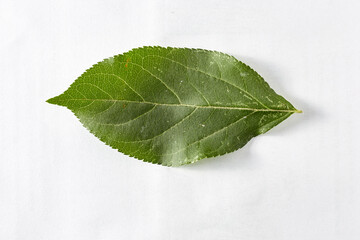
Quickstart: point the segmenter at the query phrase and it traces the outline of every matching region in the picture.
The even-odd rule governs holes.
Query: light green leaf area
[[[249,67],[231,56],[220,52],[199,49],[151,47],[142,47],[104,60],[96,64],[82,75],[62,94],[46,101],[50,103],[65,106],[75,114],[86,128],[103,142],[125,154],[149,162],[169,166],[177,166],[196,162],[201,159],[225,154],[243,147],[250,139],[271,129],[294,113],[299,112],[286,100],[272,90],[262,77]]]

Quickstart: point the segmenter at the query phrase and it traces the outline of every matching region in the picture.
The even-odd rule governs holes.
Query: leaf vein
[[[120,141],[124,143],[129,143],[142,142],[152,140],[164,134],[175,127],[183,122],[191,116],[198,108],[195,107],[192,111],[178,122],[173,125],[161,133],[157,135],[147,139],[143,139],[134,141]]]
[[[155,55],[147,55],[146,57],[152,56],[157,57],[171,61],[177,64],[182,66],[187,69],[191,70],[204,74],[208,76],[216,79],[226,83],[238,89],[245,94],[249,96],[254,100],[264,107],[267,108],[269,108],[261,102],[251,94],[246,91],[243,89],[234,84],[229,82],[224,79],[213,75],[198,69],[192,68],[185,65],[180,62],[174,60],[166,57]]]
[[[183,102],[181,101],[179,96],[175,93],[175,91],[168,86],[163,80],[154,74],[150,71],[139,64],[132,62],[119,62],[121,63],[125,63],[134,65],[139,67],[161,82],[164,86],[172,92],[177,99],[180,104]]]
[[[136,94],[144,101],[145,101],[145,100],[141,94],[140,94],[127,83],[124,79],[117,75],[112,73],[93,73],[86,76],[97,75],[105,75],[114,76],[123,81],[125,84],[126,85]]]
[[[214,132],[209,135],[206,136],[192,143],[191,143],[183,148],[177,151],[172,153],[156,155],[159,156],[173,155],[177,153],[178,153],[192,145],[196,144],[196,143],[204,140],[222,131],[239,122],[244,119],[245,119],[249,116],[255,113],[256,112],[253,112],[249,114],[244,116],[232,123]]]
[[[134,118],[122,123],[116,123],[118,124],[110,123],[103,123],[97,122],[95,123],[101,125],[106,126],[119,126],[123,125],[128,124],[131,122],[132,122],[137,119],[149,113],[157,107],[157,105],[154,105],[153,107],[143,113],[139,115]]]

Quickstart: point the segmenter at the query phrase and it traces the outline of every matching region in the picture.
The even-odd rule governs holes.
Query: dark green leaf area
[[[282,97],[274,92],[264,80],[254,70],[231,56],[219,52],[197,49],[150,47],[143,47],[102,61],[90,68],[62,94],[47,101],[51,103],[66,106],[76,115],[84,126],[97,137],[108,145],[126,154],[145,161],[170,166],[177,166],[194,162],[200,159],[224,154],[242,147],[253,137],[264,133],[284,120],[298,110]]]

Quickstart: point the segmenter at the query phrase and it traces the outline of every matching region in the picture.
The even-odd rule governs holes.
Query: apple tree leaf
[[[104,60],[96,64],[80,76],[63,94],[47,100],[47,102],[67,107],[73,112],[87,129],[102,141],[113,148],[127,155],[149,162],[169,166],[177,166],[196,162],[201,159],[225,154],[241,148],[252,138],[269,130],[296,112],[301,112],[281,96],[274,92],[259,74],[248,66],[229,55],[219,52],[200,49],[152,47],[142,47]]]

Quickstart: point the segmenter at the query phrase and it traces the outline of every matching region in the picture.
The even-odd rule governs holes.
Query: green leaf
[[[87,129],[106,144],[126,154],[148,162],[170,166],[177,166],[195,162],[201,159],[229,153],[244,146],[252,138],[269,130],[296,112],[302,112],[297,110],[286,100],[272,90],[262,77],[249,67],[231,56],[220,52],[199,49],[151,47],[143,47],[106,59],[90,68],[82,75],[62,94],[46,101],[50,103],[65,106],[73,112]]]

